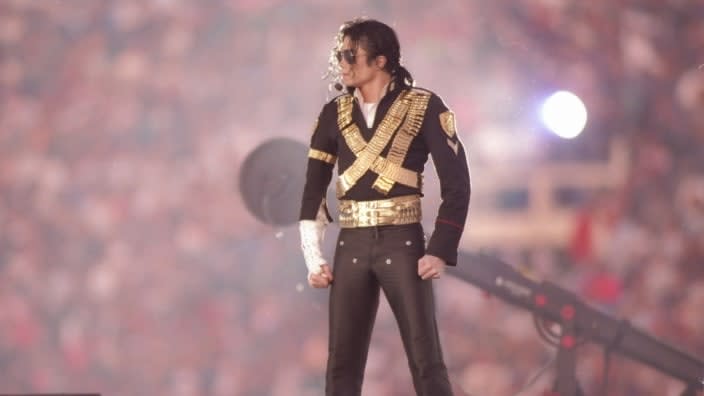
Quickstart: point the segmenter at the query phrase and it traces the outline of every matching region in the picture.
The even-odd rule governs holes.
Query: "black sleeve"
[[[429,102],[422,128],[422,135],[431,154],[440,183],[442,200],[435,223],[435,227],[428,244],[426,253],[439,257],[446,261],[447,265],[456,265],[459,242],[463,232],[468,212],[471,188],[469,172],[466,154],[456,129],[454,115],[437,95],[432,95]]]
[[[327,188],[330,182],[337,155],[337,143],[336,139],[337,123],[337,113],[336,104],[334,101],[324,106],[316,122],[310,142],[310,148],[307,163],[306,179],[303,194],[299,220],[314,220],[326,195]]]

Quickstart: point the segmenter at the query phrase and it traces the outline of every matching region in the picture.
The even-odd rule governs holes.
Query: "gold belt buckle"
[[[389,225],[406,224],[420,221],[421,217],[420,197],[416,195],[411,195],[382,200],[372,201],[358,201],[344,200],[340,201],[340,226],[344,228],[367,227],[381,225]]]

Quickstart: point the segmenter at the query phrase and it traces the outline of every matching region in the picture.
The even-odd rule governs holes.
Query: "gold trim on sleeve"
[[[336,156],[333,155],[322,151],[311,148],[309,151],[308,156],[309,158],[319,160],[326,163],[334,165],[336,160]]]

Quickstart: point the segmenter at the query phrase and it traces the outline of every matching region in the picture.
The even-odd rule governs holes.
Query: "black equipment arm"
[[[528,310],[541,317],[564,325],[568,324],[578,337],[602,344],[612,350],[654,368],[666,374],[683,381],[689,389],[704,390],[704,361],[662,341],[657,339],[630,325],[628,321],[616,319],[585,304],[574,294],[550,282],[537,282],[523,275],[507,264],[495,257],[484,254],[460,253],[457,267],[448,267],[447,273],[472,284],[513,304]]]

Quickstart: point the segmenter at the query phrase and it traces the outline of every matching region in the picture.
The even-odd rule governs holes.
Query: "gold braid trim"
[[[357,182],[369,169],[388,143],[396,130],[397,130],[409,109],[411,104],[408,95],[408,90],[401,93],[394,102],[372,138],[366,146],[358,155],[356,159],[351,166],[347,168],[339,178],[337,184],[337,196],[341,197],[354,186]],[[349,112],[351,120],[351,109],[346,108],[346,101],[340,100],[338,103],[338,125],[340,125],[346,120],[348,115],[342,113]],[[346,139],[347,145],[351,144]],[[355,145],[354,141],[351,145]]]
[[[397,164],[392,163],[387,159],[380,156],[375,160],[370,169],[371,170],[379,175],[383,175],[383,177],[393,180],[393,182],[398,183],[415,188],[421,188],[421,178],[420,174],[412,170],[406,169]]]
[[[341,132],[344,138],[347,145],[354,154],[358,156],[361,151],[367,146],[367,142],[364,139],[357,125],[354,123],[348,126]]]
[[[308,156],[309,158],[319,160],[326,163],[334,165],[337,157],[331,154],[318,150],[311,148],[309,151]]]
[[[352,124],[352,117],[353,101],[354,99],[352,95],[347,94],[342,96],[338,97],[337,101],[338,107],[338,126],[340,131],[343,131],[348,125]]]
[[[374,161],[370,170],[380,175],[384,175],[387,177],[392,178],[395,182],[416,188],[420,188],[419,178],[420,176],[417,172],[403,168],[400,165],[394,164],[382,156],[378,156]],[[360,132],[356,124],[350,124],[342,133],[347,144],[353,153],[358,156],[361,151],[365,148],[367,144]]]
[[[402,168],[402,165],[412,141],[417,136],[423,121],[430,97],[429,93],[418,90],[412,90],[408,96],[411,102],[408,114],[401,128],[394,138],[385,162],[371,168],[379,175],[373,185],[374,189],[383,194],[388,194],[395,182],[414,187],[419,187],[421,183],[421,174]]]

